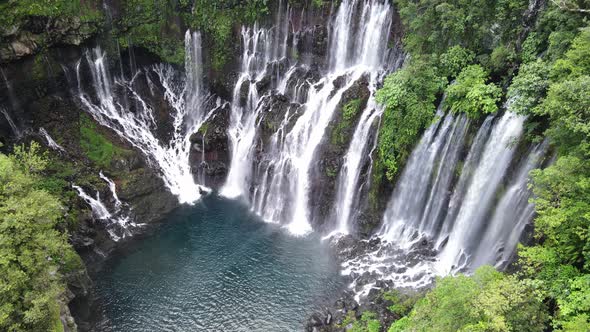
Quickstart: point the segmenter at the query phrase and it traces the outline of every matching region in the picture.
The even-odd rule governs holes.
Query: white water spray
[[[107,67],[106,54],[98,48],[87,54],[87,61],[90,67],[98,103],[94,103],[86,93],[81,93],[80,98],[86,108],[100,124],[111,129],[138,149],[159,168],[164,182],[171,192],[176,195],[181,203],[194,203],[201,197],[201,193],[210,190],[203,186],[195,184],[189,162],[189,156],[191,145],[190,136],[195,133],[212,113],[204,111],[203,103],[204,97],[203,93],[200,45],[200,34],[187,32],[185,37],[186,49],[187,77],[179,83],[171,66],[159,65],[149,70],[137,72],[129,82],[123,77],[110,77]],[[156,121],[152,108],[134,87],[134,81],[142,77],[147,77],[151,74],[155,74],[164,90],[165,97],[173,111],[172,118],[173,131],[169,142],[161,142],[156,135]],[[123,95],[129,93],[138,107],[132,113],[119,98],[115,92],[115,88],[124,90]],[[149,86],[151,81],[147,80]]]
[[[312,230],[309,203],[312,179],[311,171],[317,160],[316,152],[324,140],[326,129],[342,101],[343,94],[364,76],[371,77],[371,91],[376,90],[379,74],[384,68],[388,34],[391,23],[391,8],[387,2],[350,0],[342,2],[331,27],[329,63],[329,72],[315,84],[298,76],[310,69],[298,63],[292,64],[283,76],[267,71],[267,64],[283,60],[287,54],[287,32],[285,20],[289,19],[289,11],[279,26],[284,28],[264,29],[243,29],[244,53],[242,60],[242,75],[234,91],[234,105],[232,109],[232,124],[229,131],[232,142],[232,163],[229,176],[221,194],[230,197],[244,196],[265,221],[284,223],[292,234],[303,235]],[[270,95],[258,96],[257,83],[267,75],[271,75],[277,92],[292,98],[294,103],[303,102],[300,108],[289,107],[283,121],[270,139],[270,146],[263,163],[254,164],[257,131],[259,126],[257,122]],[[361,118],[361,122],[355,134],[360,151],[353,150],[348,160],[351,164],[343,177],[350,182],[344,185],[342,198],[349,215],[352,208],[353,193],[349,193],[358,183],[357,165],[361,165],[371,125],[382,109],[375,107],[373,93]],[[237,107],[243,84],[249,84],[246,107]],[[252,173],[254,167],[262,181],[253,184]],[[353,43],[364,46],[364,52],[358,47],[352,47]],[[308,90],[304,97],[300,91],[304,87]]]
[[[38,132],[46,139],[47,143],[48,146],[52,149],[59,152],[64,153],[67,151],[53,139],[45,129],[41,127]]]

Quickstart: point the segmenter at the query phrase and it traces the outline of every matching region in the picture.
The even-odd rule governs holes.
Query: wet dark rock
[[[251,82],[247,80],[244,80],[241,84],[239,91],[239,102],[240,106],[244,107],[246,104],[248,100],[249,91]]]
[[[300,37],[296,48],[300,58],[303,62],[321,66],[324,66],[328,51],[328,29],[326,25],[322,24],[320,24],[304,28],[300,33]]]
[[[230,107],[228,102],[218,101],[222,104],[217,107],[217,99],[211,98],[205,108],[208,109],[216,109],[212,115],[202,126],[199,132],[193,134],[190,138],[192,145],[191,153],[189,157],[193,175],[197,182],[216,189],[222,185],[229,170],[230,162],[229,139],[227,135],[227,129],[229,125]]]
[[[333,213],[337,179],[342,167],[344,159],[360,117],[367,104],[370,94],[368,87],[368,76],[363,76],[344,91],[340,102],[337,106],[332,119],[326,129],[324,139],[314,154],[318,161],[314,171],[314,180],[311,190],[310,208],[313,210],[311,215],[316,216],[315,225],[324,228],[329,228],[333,224],[324,224],[331,222],[330,217]],[[344,120],[344,110],[349,102],[358,102],[356,112],[348,119]],[[341,76],[334,81],[335,91],[345,86],[347,77]]]

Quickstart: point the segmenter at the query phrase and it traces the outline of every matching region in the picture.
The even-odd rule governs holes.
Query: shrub
[[[446,90],[447,96],[445,103],[445,108],[455,113],[463,112],[467,114],[471,117],[477,117],[482,114],[495,113],[498,109],[497,102],[498,104],[502,92],[500,88],[493,83],[486,84],[487,74],[481,66],[477,65],[472,65],[465,68],[459,75],[455,83],[450,85]]]

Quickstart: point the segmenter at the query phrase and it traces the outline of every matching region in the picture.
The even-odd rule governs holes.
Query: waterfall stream
[[[460,151],[466,148],[468,131],[471,125],[466,116],[448,114],[429,127],[410,157],[391,198],[383,219],[383,226],[375,238],[382,243],[377,248],[343,263],[344,271],[355,279],[352,286],[360,297],[374,286],[374,282],[360,283],[359,277],[366,273],[377,275],[379,279],[391,281],[397,287],[421,287],[429,284],[435,276],[459,272],[469,272],[482,265],[489,264],[503,268],[510,261],[526,225],[533,218],[534,212],[527,184],[529,172],[543,164],[547,149],[547,142],[531,146],[522,158],[515,153],[523,132],[524,117],[507,111],[500,117],[489,116],[478,129],[465,157],[461,160]],[[516,169],[509,173],[510,166]]]
[[[191,146],[190,138],[216,109],[208,111],[204,110],[203,103],[206,98],[202,81],[200,34],[187,32],[185,38],[187,76],[180,78],[170,65],[159,65],[136,72],[130,80],[122,76],[113,78],[108,74],[106,54],[97,48],[87,54],[86,59],[92,74],[94,92],[96,96],[96,102],[88,93],[80,92],[79,97],[89,113],[101,124],[111,129],[147,156],[148,160],[157,166],[166,185],[172,193],[176,195],[181,203],[193,203],[201,197],[201,193],[209,189],[194,182],[189,163],[189,154]],[[155,76],[164,90],[164,96],[172,111],[172,134],[167,142],[162,141],[156,132],[158,124],[152,107],[135,88],[136,81],[143,79],[148,86],[152,86],[151,77]],[[122,97],[131,96],[136,105],[133,112]],[[78,85],[82,86],[78,64],[77,68]],[[115,90],[123,90],[117,94]]]
[[[0,107],[0,111],[4,116],[8,123],[15,136],[18,138],[22,137],[22,133],[21,131],[13,120],[9,113],[8,112],[5,108]]]
[[[78,193],[79,197],[83,199],[91,208],[94,219],[103,222],[106,229],[112,240],[117,241],[131,235],[130,228],[140,226],[130,221],[129,217],[124,214],[121,210],[118,199],[116,196],[116,192],[112,191],[115,202],[115,209],[112,213],[103,202],[100,197],[100,193],[96,191],[96,198],[86,193],[83,188],[75,185],[71,185]],[[102,177],[107,178],[101,173]]]
[[[119,210],[123,204],[119,199],[119,198],[116,192],[116,184],[109,178],[104,175],[102,171],[100,172],[99,173],[99,177],[107,183],[115,204],[115,209]]]
[[[47,142],[47,145],[52,149],[59,152],[64,153],[67,151],[53,139],[45,129],[41,127],[38,132],[44,137]]]
[[[292,234],[303,235],[311,231],[315,216],[311,215],[309,204],[313,169],[318,161],[316,152],[325,139],[326,129],[343,102],[343,94],[361,79],[368,77],[371,94],[356,131],[340,177],[345,182],[340,185],[336,210],[345,214],[334,218],[340,233],[347,233],[354,199],[354,189],[358,184],[360,165],[363,159],[369,157],[366,150],[370,127],[383,110],[374,103],[374,93],[382,77],[381,73],[386,69],[388,33],[392,18],[390,4],[380,1],[342,1],[332,24],[329,43],[330,47],[327,72],[316,83],[296,74],[309,71],[309,67],[297,61],[293,63],[282,77],[273,71],[273,63],[294,62],[286,58],[288,31],[285,27],[289,19],[289,7],[282,18],[283,25],[270,29],[261,29],[257,27],[242,30],[243,41],[242,74],[235,87],[230,128],[229,132],[232,143],[232,164],[227,182],[221,192],[228,197],[244,197],[253,207],[254,211],[267,221],[284,223]],[[260,128],[260,114],[268,105],[272,92],[260,97],[257,85],[268,75],[273,76],[274,87],[279,94],[291,97],[295,107],[290,107],[279,127],[270,138],[271,143],[262,163],[255,165],[255,150]],[[238,105],[243,82],[249,82],[247,101],[244,106]],[[263,181],[252,181],[252,169],[256,169],[256,178]],[[307,92],[300,93],[303,86]]]

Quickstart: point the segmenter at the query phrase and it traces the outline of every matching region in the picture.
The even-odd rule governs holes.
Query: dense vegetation
[[[89,1],[54,0],[21,0],[17,1],[4,1],[0,2],[0,13],[5,14],[0,16],[0,25],[1,29],[10,29],[11,26],[23,23],[29,17],[66,18],[78,17],[85,21],[93,20],[101,16],[101,12],[98,10],[97,2]]]
[[[548,317],[542,298],[535,285],[526,280],[519,280],[513,276],[508,276],[498,272],[492,266],[483,266],[476,271],[473,276],[469,277],[461,275],[454,277],[448,277],[438,280],[437,286],[422,299],[418,301],[409,315],[397,321],[389,328],[389,332],[414,331],[438,331],[442,332],[465,331],[543,331]]]
[[[390,331],[590,331],[590,35],[588,1],[550,1],[537,11],[529,11],[529,1],[517,0],[488,1],[434,0],[396,0],[406,32],[404,45],[411,58],[402,69],[387,78],[377,97],[386,107],[380,132],[377,170],[382,169],[387,178],[393,179],[409,155],[420,134],[435,117],[436,104],[446,95],[443,108],[452,112],[463,112],[474,118],[506,109],[528,116],[529,140],[537,141],[544,136],[548,137],[557,154],[555,162],[547,169],[532,171],[530,185],[534,193],[537,216],[534,222],[536,239],[531,246],[519,246],[519,259],[512,275],[501,274],[490,267],[482,267],[471,277],[461,275],[439,279],[435,288],[418,301],[411,311],[392,325]],[[368,327],[356,331],[369,331]]]
[[[81,260],[68,243],[66,234],[62,231],[66,228],[62,204],[58,198],[44,188],[51,184],[43,177],[49,163],[47,156],[40,153],[38,144],[32,143],[28,149],[23,146],[16,147],[14,152],[10,157],[0,153],[0,271],[0,331],[64,331],[60,317],[60,298],[64,295],[65,289],[64,275],[82,267]]]

